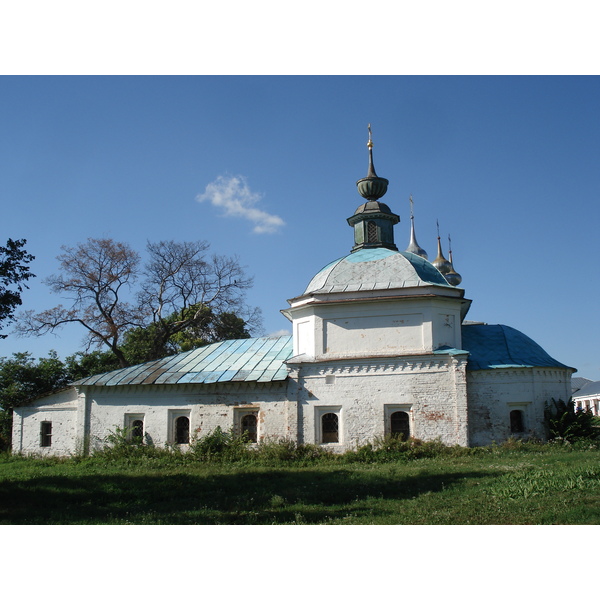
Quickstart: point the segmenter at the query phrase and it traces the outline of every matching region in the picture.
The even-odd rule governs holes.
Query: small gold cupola
[[[439,233],[439,222],[436,221],[437,231],[438,234],[437,239],[437,246],[438,244],[437,253],[437,257],[432,263],[444,276],[452,270],[452,266],[450,262],[443,256],[441,245],[441,241]]]

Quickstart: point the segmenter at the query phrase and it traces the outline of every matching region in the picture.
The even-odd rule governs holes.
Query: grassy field
[[[501,447],[474,449],[450,449],[427,453],[380,457],[355,455],[283,461],[207,461],[183,455],[166,456],[162,453],[137,453],[65,459],[36,459],[5,455],[0,460],[0,524],[426,524],[600,524],[600,452],[597,447],[530,444],[511,444]]]

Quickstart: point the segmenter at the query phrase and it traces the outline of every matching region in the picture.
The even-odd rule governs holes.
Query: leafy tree
[[[594,418],[593,413],[590,409],[582,410],[576,410],[574,401],[571,399],[567,402],[552,399],[552,404],[546,403],[544,413],[546,427],[549,439],[563,439],[569,441],[574,441],[578,439],[594,439],[598,437],[598,432],[594,425]]]
[[[94,375],[108,372],[120,368],[117,357],[111,351],[101,351],[97,350],[88,353],[78,352],[73,355],[69,356],[65,359],[65,364],[69,374],[69,378],[71,382]]]
[[[158,324],[152,323],[146,327],[133,328],[124,333],[121,350],[129,364],[139,364],[197,348],[214,342],[232,339],[245,339],[250,337],[246,322],[235,314],[227,312],[215,316],[208,307],[202,311],[203,318],[195,320],[194,324],[174,334],[165,342],[161,344],[162,337]],[[120,368],[120,366],[113,353],[96,351],[91,353],[77,353],[65,360],[74,380]],[[181,314],[174,314],[167,318],[167,322],[181,320]]]
[[[48,357],[35,360],[28,352],[14,353],[12,358],[0,358],[0,409],[5,410],[28,403],[34,398],[67,386],[69,382],[70,375],[66,366],[59,358],[55,351],[50,351]]]
[[[249,326],[247,322],[233,312],[223,312],[217,315],[209,306],[194,306],[186,310],[172,315],[165,321],[179,323],[187,321],[190,323],[184,328],[178,328],[178,331],[170,336],[166,345],[161,347],[164,356],[175,353],[190,350],[219,341],[235,339],[246,339],[250,337]],[[145,330],[152,334],[152,327]],[[185,315],[186,312],[190,313],[191,319]]]
[[[141,271],[139,255],[128,246],[110,239],[89,239],[73,248],[63,247],[63,254],[59,256],[61,274],[49,278],[46,282],[54,292],[71,299],[71,305],[68,309],[61,305],[37,314],[32,311],[25,312],[18,323],[17,331],[24,335],[41,335],[72,322],[81,323],[88,331],[86,352],[92,347],[108,349],[116,358],[120,367],[161,357],[218,339],[232,331],[246,333],[260,327],[260,310],[248,308],[244,302],[245,292],[252,284],[252,279],[247,277],[237,257],[208,256],[208,242],[168,242],[148,243],[147,248],[149,259]],[[136,295],[134,285],[141,276],[141,283]]]
[[[12,320],[16,307],[22,305],[21,294],[23,289],[28,287],[23,283],[35,275],[29,271],[28,265],[35,257],[25,251],[23,248],[26,242],[24,239],[14,241],[9,238],[5,246],[0,246],[0,330],[3,322]],[[6,338],[6,335],[0,334],[0,339]]]

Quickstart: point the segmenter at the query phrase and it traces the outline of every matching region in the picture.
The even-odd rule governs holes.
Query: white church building
[[[210,433],[218,426],[225,430],[245,431],[254,443],[285,438],[301,443],[317,444],[337,452],[346,451],[389,434],[467,446],[485,445],[515,437],[544,438],[544,404],[551,399],[569,400],[574,369],[554,360],[535,342],[512,327],[465,321],[470,304],[451,261],[444,258],[438,236],[438,257],[431,263],[416,241],[412,214],[410,243],[406,251],[399,251],[394,242],[394,226],[401,220],[380,200],[387,191],[388,181],[375,175],[370,138],[368,175],[356,183],[364,202],[347,221],[354,231],[354,245],[350,254],[323,267],[282,313],[291,321],[292,336],[224,341],[147,363],[81,379],[70,388],[15,409],[13,425],[13,453],[66,455],[98,449],[117,427],[124,427],[153,445],[179,444],[184,447],[193,439]]]

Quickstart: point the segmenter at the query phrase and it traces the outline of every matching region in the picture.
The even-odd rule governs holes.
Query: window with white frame
[[[341,407],[317,407],[315,416],[316,426],[316,435],[317,443],[324,444],[335,444],[342,443],[342,434],[341,411]]]
[[[247,440],[252,443],[257,443],[259,439],[259,410],[256,408],[239,408],[234,410],[234,430],[240,435],[246,435]]]
[[[190,440],[190,410],[171,410],[169,413],[169,441],[174,444],[189,444]]]
[[[125,426],[128,440],[138,443],[143,443],[145,433],[144,420],[145,415],[142,413],[137,413],[133,414],[125,414]]]
[[[400,437],[405,440],[409,439],[413,434],[413,419],[412,406],[409,404],[392,404],[384,406],[384,434],[396,437]]]

